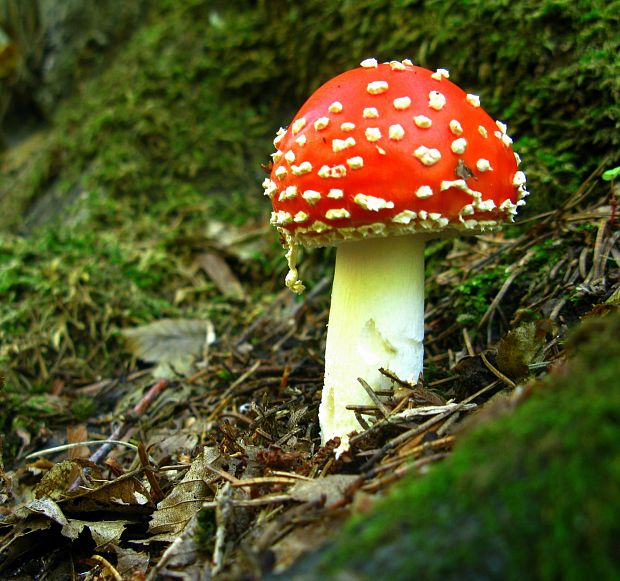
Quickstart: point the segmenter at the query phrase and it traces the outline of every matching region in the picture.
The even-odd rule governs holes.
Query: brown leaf
[[[82,459],[72,459],[55,464],[43,477],[35,488],[35,494],[36,498],[49,498],[55,500],[59,500],[65,496],[70,486],[80,475],[84,476],[84,469],[87,468],[91,471],[91,476],[97,479],[101,478],[101,474],[99,469],[95,464]]]
[[[70,445],[88,440],[88,434],[86,424],[79,424],[75,426],[66,426],[67,441]],[[81,446],[80,447],[70,448],[68,454],[69,459],[82,458],[87,458],[91,454],[87,446]]]
[[[111,547],[117,557],[117,563],[116,568],[123,577],[123,579],[130,579],[130,574],[134,572],[146,572],[150,559],[148,552],[139,552],[132,549],[118,546],[115,545]]]
[[[192,517],[201,509],[203,501],[208,497],[208,483],[218,477],[205,466],[209,464],[216,464],[220,456],[220,452],[215,448],[204,448],[201,454],[195,458],[189,470],[181,481],[177,483],[170,494],[157,505],[157,510],[153,513],[149,529],[151,533],[168,536],[172,538],[183,530]]]
[[[45,539],[49,537],[49,530],[51,527],[51,520],[39,517],[32,518],[32,513],[29,513],[31,517],[19,522],[13,527],[10,535],[5,538],[7,542],[0,543],[0,555],[2,555],[0,562],[0,573],[11,566],[17,561],[23,562],[24,556]]]
[[[106,510],[124,513],[139,514],[151,511],[154,506],[151,501],[149,493],[145,486],[136,477],[128,476],[122,476],[111,482],[83,494],[78,498],[69,499],[73,510],[83,510],[87,511],[95,509]]]
[[[196,257],[195,264],[204,270],[207,275],[223,295],[230,298],[241,301],[245,299],[245,292],[241,284],[225,260],[219,253],[213,252],[206,252]]]
[[[96,544],[95,550],[99,551],[104,550],[109,550],[110,545],[115,546],[120,542],[120,538],[126,527],[132,522],[125,520],[95,521],[86,521],[75,519],[69,519],[63,527],[61,531],[64,536],[72,540],[77,539],[84,529],[89,531],[93,540]]]
[[[300,556],[316,550],[323,546],[328,539],[341,530],[346,516],[343,512],[336,511],[332,513],[328,513],[321,518],[302,526],[295,527],[291,532],[269,547],[275,556],[274,573],[278,573],[286,578],[285,570],[295,563]]]
[[[199,425],[192,429],[188,430],[183,430],[171,433],[168,428],[162,428],[152,433],[150,438],[147,443],[148,452],[158,463],[164,460],[168,461],[172,458],[177,458],[179,454],[187,453],[195,448],[198,443],[200,437],[201,429],[205,429],[200,421]]]
[[[508,332],[506,336],[500,340],[497,349],[496,364],[501,372],[514,379],[519,379],[529,374],[529,364],[538,362],[545,344],[546,335],[550,329],[551,321],[538,321],[523,324]]]
[[[33,500],[25,506],[21,507],[14,512],[14,514],[17,518],[26,519],[35,514],[46,517],[48,519],[64,526],[68,522],[61,509],[58,504],[49,498],[45,498],[43,499],[37,499]]]

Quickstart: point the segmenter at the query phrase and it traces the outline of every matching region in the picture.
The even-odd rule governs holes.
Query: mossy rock
[[[619,314],[585,324],[573,339],[576,357],[534,387],[532,395],[512,412],[479,427],[462,439],[452,457],[432,470],[430,474],[403,482],[368,514],[356,517],[332,548],[284,575],[288,579],[406,580],[415,578],[432,580],[525,579],[617,579],[620,575],[620,398],[620,318]]]

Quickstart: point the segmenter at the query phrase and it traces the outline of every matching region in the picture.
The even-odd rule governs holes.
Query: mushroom
[[[378,370],[383,367],[405,380],[417,382],[422,371],[424,324],[424,244],[428,238],[462,233],[471,234],[497,229],[505,221],[513,221],[517,208],[525,203],[525,179],[504,124],[493,120],[481,107],[479,98],[452,83],[445,68],[433,72],[414,65],[408,60],[378,64],[375,59],[366,59],[359,67],[339,75],[320,87],[299,110],[288,128],[277,131],[271,174],[263,183],[265,194],[271,198],[273,208],[271,223],[280,232],[289,265],[286,285],[298,294],[304,290],[296,268],[298,247],[338,246],[326,343],[324,385],[319,413],[322,442],[341,437],[341,449],[347,448],[348,434],[361,428],[354,412],[346,407],[372,403],[358,379],[362,378],[376,390],[388,388],[390,380]]]

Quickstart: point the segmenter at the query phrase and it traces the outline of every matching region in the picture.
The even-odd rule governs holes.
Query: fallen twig
[[[361,468],[361,472],[364,473],[372,468],[389,450],[393,449],[400,444],[417,435],[423,433],[436,424],[447,418],[454,413],[459,411],[466,405],[496,386],[498,382],[494,381],[463,401],[457,404],[450,410],[436,416],[428,420],[424,423],[409,430],[391,440],[382,447],[368,460],[364,464]]]
[[[513,389],[516,388],[516,384],[512,380],[502,373],[489,362],[487,358],[483,352],[481,352],[480,356],[484,364],[489,370],[494,375],[500,380]]]

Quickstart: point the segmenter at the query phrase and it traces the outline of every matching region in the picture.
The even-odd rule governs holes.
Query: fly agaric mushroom
[[[375,59],[366,59],[359,67],[335,77],[319,88],[299,110],[288,129],[280,129],[276,137],[271,176],[262,184],[273,205],[271,222],[281,234],[290,269],[285,281],[295,293],[304,291],[296,269],[297,247],[338,245],[326,344],[324,385],[319,415],[323,443],[337,435],[347,447],[347,434],[362,427],[348,406],[372,403],[357,379],[364,378],[375,390],[388,388],[389,380],[377,370],[382,367],[407,380],[416,382],[422,370],[424,323],[424,243],[431,237],[493,230],[514,219],[518,206],[525,204],[525,179],[504,124],[493,120],[480,106],[479,97],[465,92],[449,80],[444,68],[433,72],[413,65],[409,60],[378,64]]]

